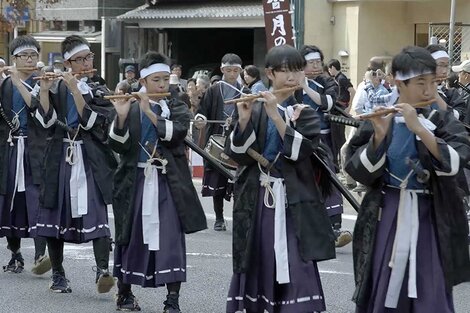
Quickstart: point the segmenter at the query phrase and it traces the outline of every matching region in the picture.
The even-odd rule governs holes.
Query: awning
[[[243,28],[264,27],[264,23],[263,8],[261,2],[257,2],[242,0],[233,0],[229,1],[220,1],[216,3],[211,2],[201,3],[160,3],[153,7],[148,5],[144,5],[117,17],[118,20],[128,23],[138,23],[140,27],[145,28]]]
[[[42,42],[52,42],[59,43],[63,41],[67,36],[74,35],[78,35],[86,39],[90,43],[101,43],[101,31],[96,32],[92,32],[62,31],[46,31],[42,32],[34,33],[31,34],[37,41]]]

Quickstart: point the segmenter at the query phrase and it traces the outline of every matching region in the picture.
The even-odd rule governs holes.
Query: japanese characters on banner
[[[263,0],[263,4],[265,24],[267,47],[269,49],[275,46],[279,46],[284,44],[288,44],[294,46],[294,43],[292,27],[292,21],[290,11],[290,0]]]

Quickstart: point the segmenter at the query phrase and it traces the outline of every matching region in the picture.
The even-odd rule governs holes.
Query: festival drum
[[[236,162],[229,158],[229,156],[224,153],[224,148],[226,140],[226,137],[221,135],[211,135],[207,144],[204,150],[209,154],[225,167],[232,170],[236,170],[238,165]]]

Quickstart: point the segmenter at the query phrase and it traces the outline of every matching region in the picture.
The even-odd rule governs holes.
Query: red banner
[[[263,4],[265,24],[267,47],[269,49],[275,46],[279,46],[284,44],[288,44],[294,46],[294,43],[292,27],[292,21],[290,11],[290,0],[263,0]]]

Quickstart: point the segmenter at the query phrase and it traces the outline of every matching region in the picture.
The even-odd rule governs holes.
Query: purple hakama
[[[0,195],[0,237],[9,237],[24,238],[35,237],[36,224],[39,206],[39,191],[38,186],[33,184],[32,174],[29,161],[29,151],[26,137],[25,137],[24,164],[25,191],[21,192],[15,191],[16,166],[18,149],[17,144],[17,139],[13,139],[15,145],[10,149],[7,184],[7,195]]]
[[[137,181],[137,185],[134,196],[134,209],[132,217],[133,221],[129,244],[127,245],[116,245],[114,257],[114,266],[113,275],[126,284],[130,284],[139,285],[143,287],[158,287],[170,283],[186,281],[186,257],[185,236],[179,218],[169,187],[166,176],[159,171],[158,181],[159,189],[160,246],[159,251],[150,251],[147,244],[144,245],[142,225],[142,202],[145,176],[144,175],[144,169],[138,168]]]
[[[276,277],[274,242],[274,209],[268,208],[264,205],[264,198],[265,188],[261,186],[258,200],[256,225],[254,243],[251,266],[246,273],[233,273],[227,300],[227,313],[233,313],[245,309],[251,312],[262,312],[266,310],[270,313],[307,313],[325,311],[325,301],[317,265],[314,261],[305,262],[301,259],[292,219],[289,212],[289,208],[286,208],[287,241],[289,266],[290,284],[277,284]]]
[[[66,150],[70,143],[64,143],[63,148],[63,156],[60,163],[57,208],[40,208],[37,225],[37,232],[39,236],[46,237],[51,237],[61,239],[66,242],[81,243],[87,242],[97,238],[110,237],[110,231],[108,223],[107,208],[97,184],[95,183],[93,173],[91,167],[87,161],[86,152],[82,144],[83,161],[85,168],[87,185],[88,209],[87,214],[77,218],[72,218],[70,198],[70,188],[71,166],[65,160]]]
[[[416,278],[417,294],[417,299],[408,298],[408,270],[406,271],[397,307],[397,309],[385,308],[385,300],[392,268],[388,265],[391,258],[396,230],[396,223],[400,193],[399,189],[387,187],[384,190],[384,197],[381,217],[377,225],[376,235],[372,259],[372,293],[367,307],[358,307],[356,313],[399,313],[425,312],[454,313],[452,295],[447,292],[445,286],[445,280],[439,252],[438,242],[432,214],[432,196],[420,194],[418,198],[419,218],[419,227],[416,264],[417,272]]]

